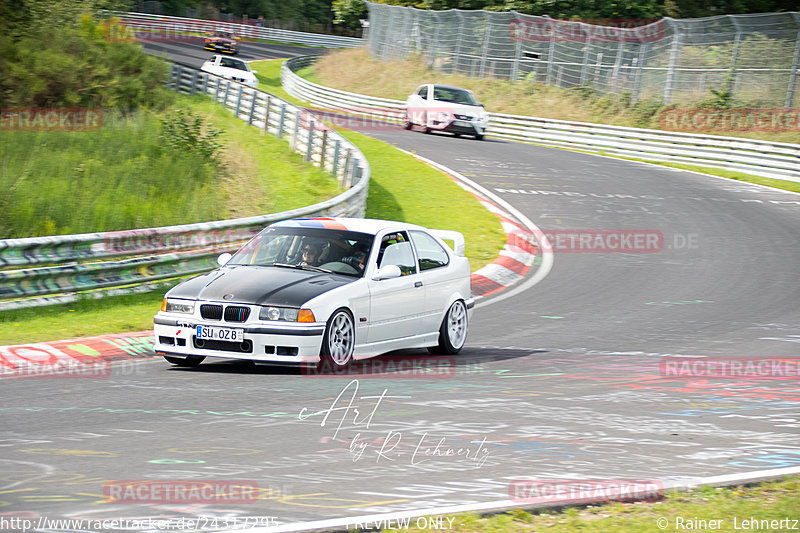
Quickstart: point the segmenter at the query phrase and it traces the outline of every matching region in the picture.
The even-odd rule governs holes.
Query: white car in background
[[[484,137],[488,124],[489,116],[483,105],[478,102],[472,92],[466,89],[438,84],[424,84],[408,97],[406,104],[406,110],[405,129],[410,129],[416,126],[422,127],[427,134],[433,131],[443,131],[452,133],[456,136],[463,134],[471,135],[480,140]]]
[[[209,73],[227,79],[241,83],[254,89],[258,87],[258,81],[255,74],[246,62],[240,59],[219,55],[214,55],[202,64],[201,71]]]
[[[195,366],[208,357],[236,358],[283,365],[322,364],[334,370],[344,368],[353,361],[400,349],[427,348],[433,353],[456,354],[464,346],[474,303],[471,293],[471,275],[463,235],[456,231],[432,230],[406,223],[367,219],[319,218],[281,221],[268,226],[232,256],[224,253],[219,259],[221,268],[185,281],[168,291],[154,321],[155,351],[177,366]],[[454,242],[454,250],[443,239]]]

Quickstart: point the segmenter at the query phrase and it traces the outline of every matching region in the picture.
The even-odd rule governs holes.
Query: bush
[[[163,108],[173,98],[163,86],[167,78],[168,64],[145,53],[139,44],[126,42],[112,42],[103,26],[87,15],[73,25],[51,26],[33,26],[21,35],[0,34],[0,56],[4,64],[0,81],[0,107],[94,107],[111,108],[127,112],[140,107]]]

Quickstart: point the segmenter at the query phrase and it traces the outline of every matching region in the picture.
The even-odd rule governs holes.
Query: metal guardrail
[[[24,307],[67,302],[77,299],[77,292],[114,288],[109,294],[119,294],[125,285],[134,293],[150,287],[162,288],[161,280],[207,271],[216,267],[215,257],[221,252],[234,249],[270,223],[291,218],[313,216],[364,216],[370,173],[369,163],[358,148],[307,111],[266,93],[182,65],[172,65],[168,86],[182,93],[208,95],[234,112],[236,116],[263,131],[288,140],[293,150],[303,155],[305,160],[331,173],[346,191],[327,201],[289,211],[237,219],[155,228],[83,234],[0,240],[0,311]]]
[[[694,134],[566,121],[497,113],[491,113],[487,135],[497,138],[647,160],[677,162],[742,172],[758,176],[800,182],[800,145],[712,135]],[[284,63],[281,78],[284,89],[293,96],[319,107],[386,119],[402,123],[405,115],[405,101],[372,97],[329,88],[308,81],[296,75],[295,71],[310,64],[317,57],[307,56],[290,60]]]
[[[158,32],[157,38],[164,39],[180,40],[181,36],[190,33],[199,33],[212,32],[217,30],[230,31],[237,36],[318,47],[337,48],[360,48],[364,41],[360,38],[320,34],[262,27],[254,25],[229,22],[127,12],[114,12],[124,24],[130,28]]]

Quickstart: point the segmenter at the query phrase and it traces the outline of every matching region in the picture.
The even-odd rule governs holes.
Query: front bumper
[[[155,346],[154,351],[160,355],[219,357],[286,364],[317,363],[320,359],[320,353],[325,327],[325,323],[253,322],[245,324],[222,323],[215,321],[198,320],[194,317],[178,318],[166,313],[159,313],[154,319]],[[240,343],[198,340],[196,334],[197,326],[213,326],[240,329],[244,330],[244,342]]]

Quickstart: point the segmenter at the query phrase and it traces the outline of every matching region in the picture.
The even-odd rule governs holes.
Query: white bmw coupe
[[[464,346],[474,303],[470,288],[470,266],[464,255],[464,235],[454,231],[432,230],[406,223],[367,219],[315,218],[283,221],[270,225],[234,254],[221,254],[220,268],[177,285],[166,294],[160,311],[154,316],[155,351],[175,365],[195,366],[208,357],[237,358],[272,364],[326,364],[334,370],[344,368],[353,361],[399,349],[427,347],[433,353],[456,354]]]

